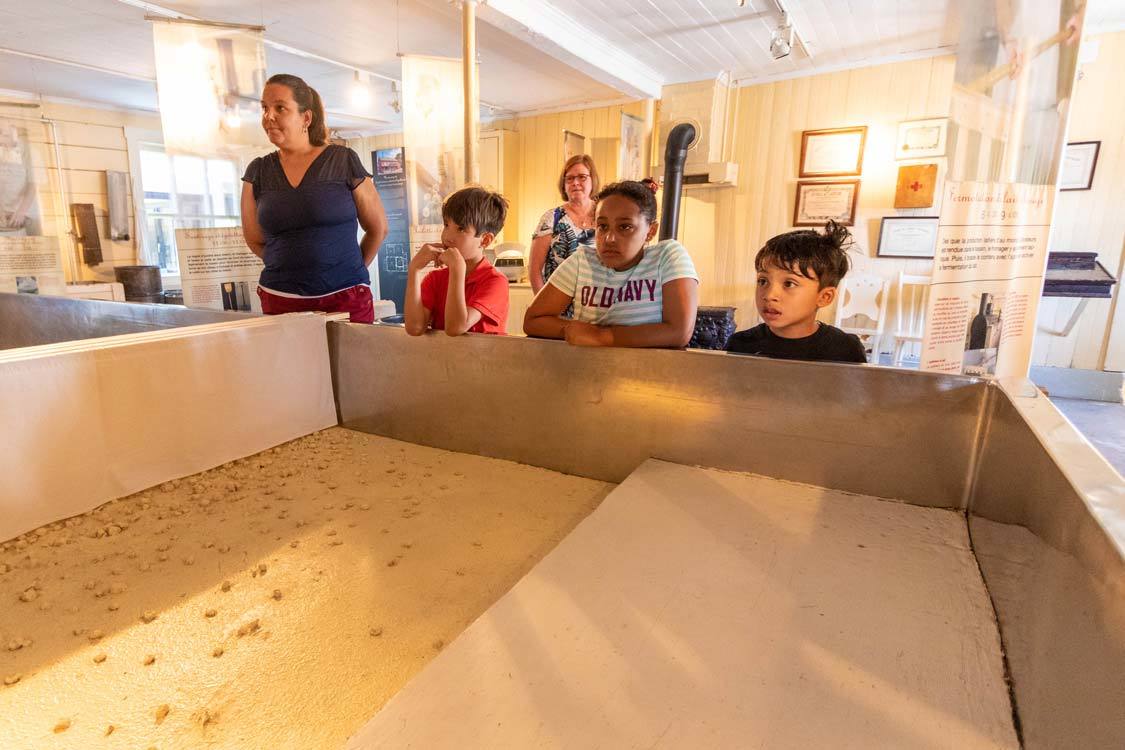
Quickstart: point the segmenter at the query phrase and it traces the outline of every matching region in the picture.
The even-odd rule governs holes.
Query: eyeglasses
[[[590,180],[590,174],[580,174],[578,175],[571,175],[565,177],[565,183],[571,183],[573,182],[578,183],[584,183]]]

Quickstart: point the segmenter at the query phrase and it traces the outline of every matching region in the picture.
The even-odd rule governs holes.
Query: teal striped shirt
[[[662,286],[667,283],[682,278],[699,279],[687,250],[675,240],[669,239],[647,246],[640,262],[630,269],[618,272],[602,264],[594,248],[581,245],[561,263],[549,279],[549,283],[573,299],[574,319],[602,326],[619,325],[639,325],[663,322]]]

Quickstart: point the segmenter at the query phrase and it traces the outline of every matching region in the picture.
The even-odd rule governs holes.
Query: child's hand
[[[609,329],[583,322],[573,321],[568,323],[564,331],[565,340],[571,345],[580,346],[612,346],[612,335]]]
[[[439,257],[439,262],[452,270],[465,270],[465,263],[464,259],[460,253],[456,248],[451,247],[444,248]]]
[[[419,271],[423,269],[432,262],[436,263],[439,259],[444,249],[440,246],[431,244],[426,244],[421,247],[417,253],[410,261],[408,268],[413,271]]]

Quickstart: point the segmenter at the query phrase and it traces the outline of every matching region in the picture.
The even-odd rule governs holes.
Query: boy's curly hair
[[[817,280],[821,289],[838,286],[850,267],[847,250],[853,244],[851,233],[838,222],[831,220],[825,225],[823,233],[813,230],[797,230],[775,236],[766,242],[755,258],[755,269],[762,272],[768,266],[796,272],[808,278]]]

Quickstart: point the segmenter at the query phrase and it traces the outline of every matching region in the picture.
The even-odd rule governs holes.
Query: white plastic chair
[[[897,299],[895,319],[893,366],[901,366],[906,344],[915,342],[921,343],[924,335],[925,319],[930,287],[931,277],[924,275],[909,275],[899,271],[897,282]]]
[[[859,336],[862,342],[866,338],[865,348],[870,350],[869,361],[879,364],[879,347],[885,327],[889,283],[878,276],[862,275],[844,277],[838,288],[838,300],[835,313],[835,326],[845,331]]]

